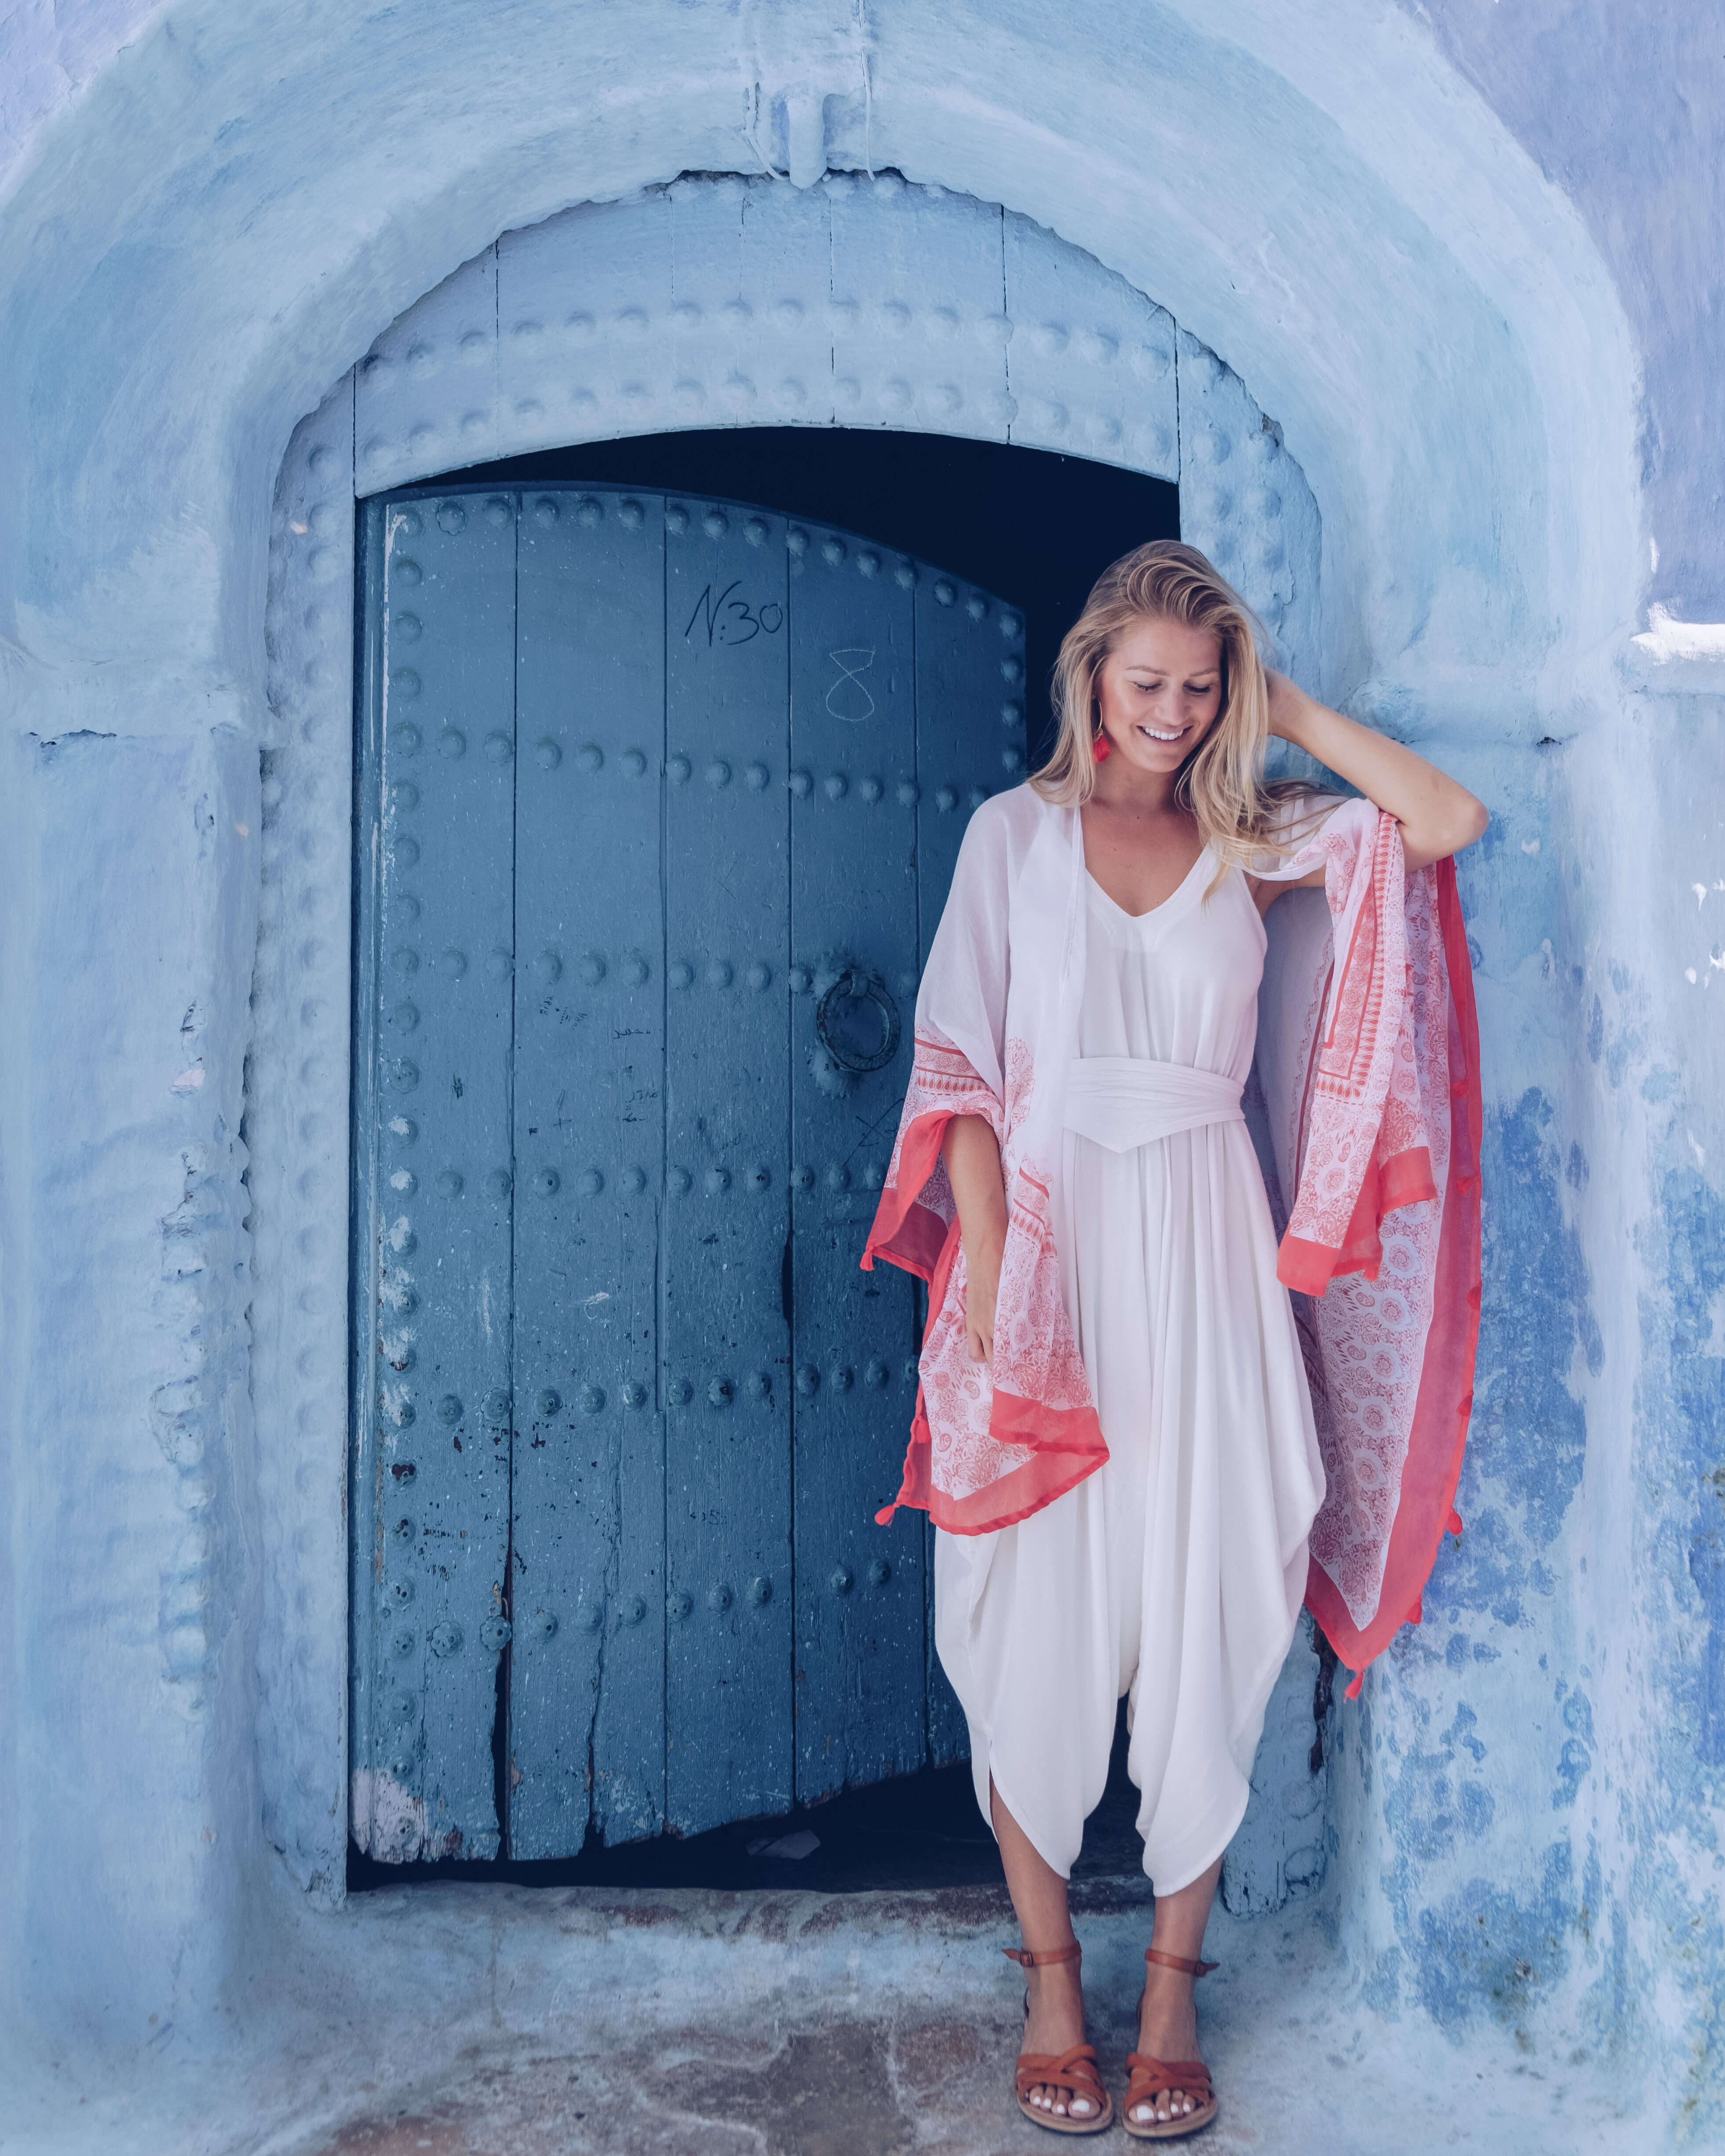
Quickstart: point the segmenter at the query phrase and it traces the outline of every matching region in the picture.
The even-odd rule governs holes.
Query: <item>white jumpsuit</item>
[[[1040,1854],[1065,1876],[1106,1782],[1118,1698],[1127,1697],[1145,1870],[1163,1893],[1187,1885],[1220,1855],[1240,1822],[1269,1694],[1290,1646],[1307,1583],[1307,1537],[1325,1488],[1301,1353],[1287,1292],[1276,1280],[1276,1240],[1258,1160],[1236,1101],[1253,1057],[1266,932],[1242,875],[1230,872],[1206,901],[1215,862],[1206,851],[1175,894],[1145,916],[1128,916],[1087,876],[1087,963],[1064,1145],[1064,1217],[1056,1224],[1070,1310],[1111,1457],[1089,1478],[1024,1522],[979,1537],[937,1534],[937,1648],[968,1718],[978,1799],[988,1817],[989,1775]],[[1135,1143],[1139,1132],[1173,1123],[1173,1133]]]

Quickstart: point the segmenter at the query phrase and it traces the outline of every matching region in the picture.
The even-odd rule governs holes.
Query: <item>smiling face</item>
[[[1119,635],[1095,678],[1102,726],[1113,751],[1129,766],[1163,775],[1178,770],[1216,721],[1222,703],[1221,639],[1218,634],[1163,616],[1138,619]]]

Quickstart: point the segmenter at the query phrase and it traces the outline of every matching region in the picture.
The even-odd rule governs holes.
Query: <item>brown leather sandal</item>
[[[1204,2128],[1215,2118],[1219,2108],[1209,2070],[1201,2061],[1164,2061],[1134,2051],[1127,2059],[1129,2076],[1122,2121],[1127,2136],[1143,2140],[1162,2140],[1186,2137]],[[1219,1964],[1178,1956],[1153,1948],[1146,1950],[1146,1962],[1176,1968],[1198,1979]],[[1154,2101],[1166,2092],[1171,2097],[1178,2090],[1189,2107],[1164,2118],[1155,2116]],[[1141,2120],[1134,2116],[1142,2107],[1152,2114]]]
[[[1092,2134],[1106,2129],[1112,2123],[1112,2102],[1100,2080],[1094,2047],[1082,2042],[1058,2055],[1020,2053],[1015,2062],[1015,2092],[1020,2111],[1031,2122],[1049,2130],[1070,2134]],[[1077,1942],[1060,1949],[1039,1952],[1007,1948],[1003,1953],[1024,1969],[1068,1962],[1081,1957],[1081,1946]],[[1052,2108],[1040,2108],[1030,2100],[1029,2090],[1039,2086],[1052,2090],[1055,2100]],[[1070,2114],[1070,2103],[1081,2096],[1095,2107],[1092,2116],[1076,2118]],[[1028,2020],[1030,1999],[1026,1987],[1025,2013]]]

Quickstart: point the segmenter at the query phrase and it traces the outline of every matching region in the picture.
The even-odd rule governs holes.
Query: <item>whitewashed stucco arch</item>
[[[339,1892],[347,1834],[347,1630],[337,1622],[346,1552],[347,1344],[343,1327],[350,1082],[350,800],[354,693],[355,496],[418,482],[454,466],[569,444],[759,419],[909,429],[1083,453],[1182,485],[1183,528],[1235,578],[1293,672],[1314,677],[1321,624],[1319,518],[1302,474],[1239,377],[1153,301],[1075,248],[1001,208],[884,175],[834,174],[805,192],[778,178],[695,177],[506,234],[402,315],[294,434],[276,488],[266,627],[268,725],[263,738],[262,877],[246,1120],[255,1260],[250,1315],[266,1616],[259,1643],[261,1795],[270,1835],[301,1882]],[[1280,1899],[1275,1851],[1255,1866],[1270,1877],[1253,1898]],[[1310,1722],[1310,1680],[1296,1717]]]
[[[0,434],[18,490],[0,534],[0,601],[20,703],[51,731],[117,662],[134,677],[141,729],[182,710],[201,665],[249,724],[263,589],[259,501],[294,424],[388,321],[507,230],[696,171],[757,169],[763,136],[749,119],[818,102],[834,167],[887,167],[1031,216],[1158,300],[1240,371],[1279,420],[1324,513],[1327,588],[1349,596],[1323,657],[1326,680],[1375,685],[1409,723],[1527,737],[1533,685],[1574,703],[1631,627],[1639,586],[1635,361],[1615,292],[1572,210],[1406,18],[1358,0],[1309,23],[1244,0],[1220,23],[1194,0],[1137,10],[1129,27],[1097,0],[1060,9],[872,0],[860,44],[850,0],[689,8],[654,0],[607,10],[526,6],[480,28],[455,15],[355,18],[321,2],[288,19],[193,13],[149,26],[14,166],[0,244],[0,334],[11,384]]]

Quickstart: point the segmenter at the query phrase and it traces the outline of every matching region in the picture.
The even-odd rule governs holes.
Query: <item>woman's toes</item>
[[[1091,2116],[1091,2104],[1086,2100],[1081,2097],[1075,2097],[1071,2102],[1070,2112],[1072,2116],[1081,2118]]]

